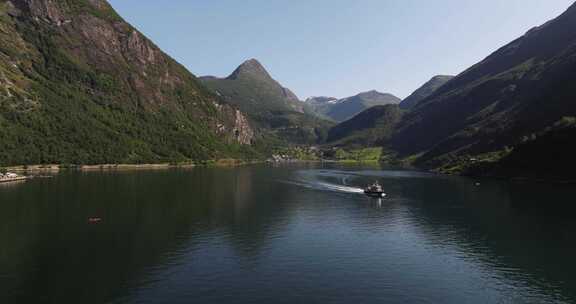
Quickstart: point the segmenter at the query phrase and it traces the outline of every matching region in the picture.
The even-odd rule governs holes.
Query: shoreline
[[[213,167],[233,167],[257,164],[284,164],[307,163],[327,163],[347,165],[348,164],[376,164],[381,162],[373,161],[354,161],[344,160],[346,161],[324,159],[314,160],[298,160],[294,159],[290,160],[277,162],[264,160],[251,160],[229,159],[221,159],[217,160],[211,160],[194,163],[195,162],[177,163],[158,163],[136,164],[101,164],[83,165],[43,164],[25,165],[5,166],[0,168],[9,172],[51,172],[56,173],[62,171],[72,170],[83,171],[110,170],[120,170],[169,169],[176,168]]]
[[[345,161],[322,159],[324,160],[295,160],[275,162],[271,162],[262,160],[218,159],[220,160],[211,160],[195,163],[191,162],[174,164],[175,163],[122,164],[71,165],[51,164],[9,166],[0,168],[8,172],[23,173],[27,173],[32,175],[44,173],[55,174],[61,171],[125,171],[182,169],[200,167],[236,167],[259,164],[283,165],[287,164],[308,163],[347,165],[358,165],[391,164],[387,162],[367,161]],[[566,179],[540,178],[531,176],[467,174],[466,172],[443,172],[435,170],[416,168],[411,167],[411,169],[447,176],[457,176],[478,179],[491,179],[518,183],[529,182],[563,185],[571,185],[576,184],[576,179]],[[10,180],[0,181],[0,183],[27,180],[31,176],[23,176],[25,177],[17,180]]]
[[[27,176],[17,176],[19,177],[9,178],[0,179],[0,184],[10,183],[15,182],[25,181],[31,178]]]
[[[211,167],[209,166],[220,167],[234,167],[262,163],[265,161],[255,160],[223,159],[218,160],[212,160],[195,163],[191,162],[174,164],[175,163],[159,163],[137,164],[106,164],[84,165],[41,164],[31,165],[23,165],[0,167],[0,168],[9,172],[16,172],[20,173],[25,172],[40,172],[57,173],[61,171],[104,171],[157,170],[161,170],[177,168]]]

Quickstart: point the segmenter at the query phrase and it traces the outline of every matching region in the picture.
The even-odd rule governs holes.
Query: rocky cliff
[[[176,158],[206,158],[224,156],[230,151],[229,145],[251,144],[253,131],[242,113],[205,89],[195,76],[163,52],[147,38],[121,18],[105,0],[1,0],[0,5],[0,118],[0,138],[5,145],[0,148],[0,163],[67,162],[120,162],[153,161]],[[23,137],[31,139],[18,142]]]

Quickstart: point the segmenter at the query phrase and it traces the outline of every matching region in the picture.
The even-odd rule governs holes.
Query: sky
[[[211,75],[225,78],[244,60],[257,58],[281,84],[292,90],[302,99],[312,96],[331,96],[340,98],[375,89],[404,98],[436,74],[456,75],[535,26],[540,25],[562,13],[572,4],[574,0],[335,0],[171,0],[167,1],[137,0],[109,0],[116,10],[129,22],[151,39],[161,48],[197,76]]]

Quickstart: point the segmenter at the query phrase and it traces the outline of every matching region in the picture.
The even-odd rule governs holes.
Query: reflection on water
[[[354,167],[345,168],[255,167],[238,168],[201,168],[171,171],[66,173],[52,179],[40,179],[0,188],[0,303],[184,303],[197,302],[234,303],[326,303],[372,302],[405,303],[569,303],[576,301],[576,282],[570,270],[574,267],[574,216],[561,207],[570,204],[576,191],[569,187],[482,181],[397,170]],[[380,200],[364,197],[361,187],[376,179],[383,183],[388,197]],[[91,223],[89,218],[102,218],[101,222]]]

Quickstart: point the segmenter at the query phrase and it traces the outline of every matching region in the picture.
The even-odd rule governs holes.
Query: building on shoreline
[[[0,173],[0,183],[5,182],[18,181],[27,179],[27,177],[26,176],[22,176],[15,173],[8,172],[6,173]]]

